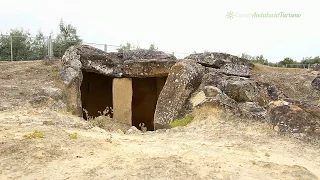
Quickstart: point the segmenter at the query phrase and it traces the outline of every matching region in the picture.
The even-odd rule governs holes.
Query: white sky
[[[191,53],[194,51],[203,52],[204,50],[222,52],[239,55],[243,52],[253,55],[263,54],[270,61],[274,62],[279,61],[286,57],[290,57],[300,61],[304,56],[320,56],[320,10],[320,0],[314,0],[258,0],[195,0],[191,1],[185,0],[96,0],[85,1],[77,0],[54,0],[50,1],[40,0],[0,0],[0,32],[5,33],[13,28],[22,27],[29,30],[34,36],[39,28],[47,35],[51,32],[57,33],[60,19],[77,27],[78,33],[85,42],[103,43],[115,45],[123,44],[130,42],[143,48],[147,48],[153,42],[161,50]],[[228,19],[225,14],[230,11],[241,13],[296,13],[301,14],[301,18],[272,18],[262,19],[240,18]]]

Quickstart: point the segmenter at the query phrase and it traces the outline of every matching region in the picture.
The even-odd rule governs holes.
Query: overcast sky
[[[279,61],[286,57],[290,57],[300,61],[305,56],[320,56],[320,22],[319,0],[310,0],[306,1],[298,0],[202,0],[189,1],[185,0],[94,0],[87,1],[57,0],[47,1],[41,0],[0,0],[0,30],[3,34],[13,28],[22,27],[28,30],[34,35],[40,29],[48,36],[50,32],[57,33],[60,19],[77,27],[78,33],[85,42],[103,43],[115,45],[123,44],[130,42],[143,48],[147,48],[153,42],[161,50],[183,52],[187,53],[209,51],[224,52],[239,55],[243,52],[253,55],[263,54],[270,61],[274,62]],[[240,14],[256,13],[290,13],[301,14],[300,18],[239,18]],[[226,16],[229,11],[239,15],[229,20]]]

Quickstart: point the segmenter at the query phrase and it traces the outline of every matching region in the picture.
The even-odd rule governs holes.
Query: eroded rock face
[[[204,67],[192,60],[184,60],[175,64],[171,69],[164,87],[160,94],[157,104],[155,113],[154,120],[155,129],[167,128],[170,123],[184,113],[185,107],[188,99],[191,93],[195,91],[201,83],[202,77],[204,73],[205,69]]]
[[[243,103],[239,103],[238,105],[240,113],[240,114],[242,117],[246,117],[255,119],[259,119],[263,120],[266,119],[267,115],[267,112],[265,108],[261,106],[256,102],[247,102]]]
[[[320,76],[316,77],[312,82],[312,87],[318,90],[320,90]]]
[[[122,53],[107,53],[99,49],[89,46],[85,45],[71,46],[65,53],[62,59],[64,69],[61,73],[62,80],[66,83],[70,83],[76,77],[81,75],[80,71],[84,70],[89,72],[93,72],[112,77],[153,77],[166,76],[169,72],[170,68],[178,61],[174,56],[160,51],[140,50],[135,50]]]
[[[320,64],[313,64],[313,66],[312,64],[310,68],[315,71],[320,71]]]
[[[124,67],[123,71],[124,75],[122,76],[145,77],[160,77],[167,76],[171,67],[176,63],[176,60],[158,60],[152,59],[150,60],[135,60],[137,61],[130,60],[126,60],[124,63]]]
[[[253,64],[249,61],[245,59],[232,55],[224,53],[208,52],[204,52],[206,53],[202,53],[192,54],[185,58],[187,59],[191,59],[195,60],[200,64],[206,67],[210,67],[218,69],[221,69],[221,72],[228,75],[233,75],[238,76],[249,77],[250,75],[250,70],[253,66]]]
[[[260,82],[256,82],[253,80],[248,78],[235,76],[230,76],[226,75],[219,71],[209,71],[209,73],[205,74],[202,81],[201,88],[204,90],[206,86],[211,86],[216,87],[219,89],[231,98],[240,103],[249,102],[257,102],[260,106],[264,106],[270,102],[278,99],[283,96],[281,92],[278,91],[275,87],[270,85],[267,83]]]
[[[73,112],[73,114],[81,116],[82,112],[81,95],[80,88],[83,78],[83,71],[96,73],[115,78],[126,77],[158,77],[167,76],[171,68],[178,60],[172,55],[159,51],[153,51],[140,49],[121,53],[107,53],[99,49],[86,45],[78,45],[68,48],[62,59],[63,67],[60,73],[60,79],[64,86],[64,94],[68,97],[66,98],[69,111]]]
[[[291,133],[303,133],[320,139],[320,120],[317,114],[313,112],[320,112],[320,108],[316,106],[310,106],[298,101],[287,99],[285,102],[284,100],[278,101],[274,101],[270,102],[268,110],[270,117],[271,123],[278,128],[278,131],[284,133],[286,132]]]

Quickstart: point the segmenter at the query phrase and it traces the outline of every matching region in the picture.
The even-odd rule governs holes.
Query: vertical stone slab
[[[124,123],[132,125],[132,98],[133,94],[132,85],[132,79],[130,78],[114,78],[113,81],[113,119],[115,119]]]
[[[157,98],[158,98],[160,94],[162,89],[163,89],[164,86],[166,81],[166,77],[157,77],[156,80],[157,96]]]

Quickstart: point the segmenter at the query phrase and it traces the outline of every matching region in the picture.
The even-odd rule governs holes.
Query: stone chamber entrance
[[[132,125],[138,127],[140,123],[144,123],[148,130],[154,130],[154,115],[157,103],[158,98],[163,87],[166,81],[166,77],[152,77],[150,78],[133,78],[132,81],[133,94],[132,101]]]
[[[159,95],[165,84],[167,77],[125,78],[115,78],[102,75],[95,73],[83,71],[83,81],[81,85],[81,94],[82,108],[86,109],[91,117],[96,117],[100,115],[98,111],[102,112],[106,107],[113,108],[113,114],[108,114],[113,118],[119,121],[135,126],[139,129],[139,124],[144,123],[148,131],[154,130],[154,115]],[[83,113],[83,118],[88,119],[85,113]]]
[[[113,79],[114,78],[91,72],[87,72],[83,71],[83,80],[80,88],[81,90],[81,94],[82,108],[86,110],[87,110],[89,116],[94,117],[98,117],[100,114],[97,112],[103,112],[107,107],[112,108],[113,106],[112,85]],[[83,113],[83,118],[87,120],[88,118],[86,114],[87,113]],[[112,117],[111,113],[108,114]]]

